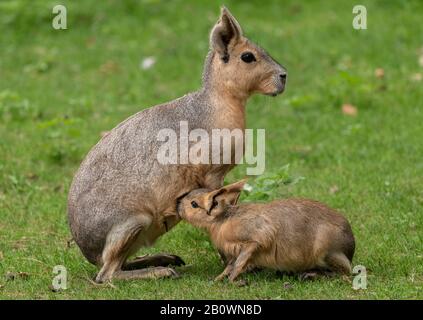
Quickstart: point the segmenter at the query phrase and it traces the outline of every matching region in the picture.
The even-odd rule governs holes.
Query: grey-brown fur
[[[245,204],[235,205],[244,183],[242,181],[237,183],[214,190],[201,189],[193,191],[182,199],[178,207],[178,211],[182,218],[195,226],[206,229],[209,233],[214,244],[227,263],[225,271],[215,279],[220,280],[227,276],[232,282],[243,272],[254,267],[265,267],[287,272],[301,273],[314,270],[327,271],[344,274],[351,274],[351,263],[355,248],[355,242],[351,227],[347,220],[341,214],[325,205],[316,201],[305,199],[293,199],[279,200],[264,204]]]
[[[284,90],[286,71],[261,49],[251,43],[243,36],[239,25],[227,9],[223,7],[220,19],[211,33],[211,49],[206,60],[203,77],[203,87],[176,100],[141,111],[121,123],[102,138],[86,156],[74,178],[69,192],[68,203],[69,223],[73,237],[87,259],[102,268],[96,278],[99,282],[113,278],[147,278],[175,275],[174,269],[160,267],[143,270],[125,271],[127,258],[141,247],[153,244],[156,239],[175,225],[180,220],[175,211],[177,198],[193,189],[204,187],[213,189],[221,186],[225,175],[234,165],[160,165],[156,158],[161,142],[157,142],[157,134],[163,128],[169,128],[179,132],[179,121],[188,121],[189,130],[202,128],[210,133],[213,128],[245,129],[244,108],[248,97],[255,92],[272,95],[280,94]],[[153,266],[183,263],[177,256],[159,255],[133,261],[131,270],[136,263],[143,266],[149,263]],[[254,51],[258,61],[248,65],[240,60],[240,54],[246,50]],[[224,63],[222,53],[229,55],[229,60]]]

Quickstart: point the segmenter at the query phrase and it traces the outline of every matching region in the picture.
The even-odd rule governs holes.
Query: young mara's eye
[[[249,52],[244,52],[243,54],[242,52],[241,58],[244,62],[249,63],[254,62],[252,61],[256,61],[256,59],[253,53]]]
[[[197,208],[200,206],[196,203],[198,202],[192,201],[191,204],[192,208]]]

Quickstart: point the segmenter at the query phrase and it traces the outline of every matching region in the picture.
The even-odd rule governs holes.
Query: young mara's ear
[[[223,192],[222,189],[218,189],[213,191],[212,191],[204,195],[201,200],[202,204],[202,206],[207,212],[209,215],[214,203],[215,197],[219,194]]]
[[[222,192],[219,197],[221,197],[226,205],[236,205],[247,179],[245,179],[226,186],[222,188]]]
[[[223,212],[227,205],[235,205],[237,202],[244,185],[246,183],[246,179],[240,181],[220,188],[207,193],[201,197],[201,202],[202,206],[207,212],[210,215],[216,216]]]
[[[236,205],[238,201],[240,194],[240,192],[224,192],[215,197],[215,200],[223,207],[225,207],[229,205]]]
[[[234,44],[241,39],[242,35],[242,31],[240,26],[236,19],[232,15],[226,7],[222,7],[221,11],[221,15],[218,21],[214,27],[211,32],[210,39],[210,44],[211,48],[217,52],[225,63],[229,60],[229,46]]]
[[[237,204],[239,198],[247,179],[245,179],[240,181],[223,187],[217,190],[214,196],[212,208],[212,215],[217,216],[224,212],[228,206]]]

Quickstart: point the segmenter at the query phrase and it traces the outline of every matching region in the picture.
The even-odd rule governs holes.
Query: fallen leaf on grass
[[[384,71],[384,69],[382,68],[377,68],[374,73],[377,78],[383,78],[385,74]]]
[[[423,79],[423,77],[421,73],[416,73],[412,75],[411,78],[412,81],[419,82]]]
[[[309,154],[312,150],[312,147],[308,145],[297,145],[295,146],[294,146],[290,149],[295,153],[296,153],[301,156],[305,156]]]
[[[141,69],[146,70],[152,68],[156,62],[156,59],[153,57],[146,57],[141,61],[140,66]]]
[[[111,74],[116,73],[119,69],[119,67],[117,63],[113,61],[110,60],[100,66],[99,71],[102,73],[107,74]]]
[[[357,108],[354,106],[350,104],[343,104],[342,106],[342,110],[343,114],[350,116],[356,116],[358,112]]]
[[[2,251],[0,251],[0,261],[3,260],[4,256]]]
[[[26,178],[29,180],[36,180],[38,179],[38,175],[32,172],[30,172],[26,174]]]
[[[337,185],[333,185],[335,186],[330,187],[329,192],[330,194],[334,194],[338,192],[339,191],[339,187]]]

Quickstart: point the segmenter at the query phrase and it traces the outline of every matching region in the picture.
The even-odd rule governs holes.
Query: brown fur
[[[114,273],[120,270],[128,257],[142,246],[150,245],[179,221],[176,211],[177,198],[193,189],[204,187],[213,189],[220,187],[227,172],[233,168],[234,164],[211,165],[162,165],[155,159],[161,144],[157,139],[157,133],[162,129],[167,128],[179,132],[180,121],[188,121],[189,131],[200,127],[210,133],[214,128],[245,129],[245,105],[248,98],[254,92],[273,95],[281,93],[285,85],[285,70],[261,49],[243,37],[239,24],[226,8],[223,8],[219,20],[211,32],[210,41],[211,48],[205,63],[202,88],[173,101],[141,111],[121,123],[102,138],[86,157],[75,176],[69,192],[68,203],[69,222],[72,234],[81,251],[89,261],[102,267],[96,281],[103,281],[112,278]],[[245,49],[255,53],[257,61],[247,64],[241,60],[240,55]],[[139,274],[140,278],[144,278],[146,274]]]
[[[223,273],[216,279],[221,279],[227,275],[232,281],[242,272],[251,267],[265,267],[290,272],[303,272],[315,269],[325,270],[347,274],[351,273],[351,264],[355,247],[355,243],[351,228],[347,220],[339,213],[325,205],[316,201],[304,199],[291,199],[274,201],[267,204],[246,204],[236,205],[238,196],[242,189],[244,182],[242,181],[213,191],[206,189],[195,190],[183,198],[178,208],[179,213],[183,219],[196,226],[206,229],[210,234],[212,240],[220,253],[224,255],[228,264]]]

